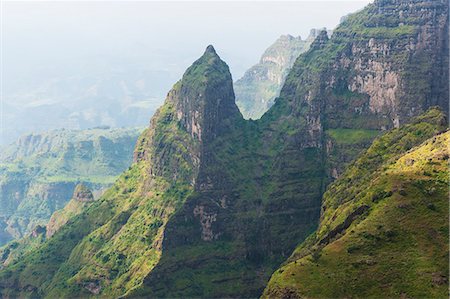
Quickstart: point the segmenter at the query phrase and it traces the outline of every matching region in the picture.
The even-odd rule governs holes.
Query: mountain
[[[424,113],[432,106],[448,107],[448,3],[444,1],[385,0],[373,2],[365,9],[346,18],[330,37],[322,30],[307,51],[299,56],[288,75],[275,104],[257,121],[244,119],[236,107],[230,71],[210,45],[169,93],[164,104],[152,118],[150,126],[138,139],[132,165],[103,196],[57,231],[49,240],[0,271],[0,293],[5,297],[156,297],[256,297],[261,295],[272,274],[291,254],[296,247],[317,229],[320,219],[323,196],[329,184],[341,176],[351,162],[371,145],[376,136],[416,121],[415,117]],[[404,140],[391,140],[398,153],[418,145],[446,127],[443,114],[434,109],[419,120],[424,128]],[[383,158],[382,152],[374,154],[374,163]]]
[[[63,209],[55,211],[50,218],[50,219],[45,227],[37,224],[30,234],[20,239],[10,242],[6,245],[0,248],[0,268],[20,259],[25,254],[41,245],[44,241],[52,236],[56,231],[73,217],[79,214],[94,201],[94,197],[91,191],[84,184],[78,184],[75,188],[73,196]]]
[[[0,212],[0,245],[13,238],[19,238],[28,234],[37,224],[45,225],[54,211],[62,208],[70,198],[78,182],[83,182],[93,189],[94,193],[97,197],[108,187],[112,184],[118,175],[129,167],[132,160],[134,145],[142,129],[137,128],[127,129],[118,129],[99,128],[86,130],[58,130],[21,136],[17,142],[2,150],[2,158],[0,162],[0,204],[3,208]]]
[[[321,30],[312,29],[307,39],[303,40],[300,36],[296,37],[289,35],[283,35],[276,40],[264,53],[260,59],[259,63],[255,65],[245,72],[242,78],[235,82],[234,87],[236,98],[236,103],[245,119],[258,119],[273,105],[274,99],[278,96],[285,79],[290,69],[299,55],[307,50],[312,42]]]
[[[329,187],[323,198],[321,218],[317,232],[296,249],[286,264],[274,273],[264,293],[264,298],[344,298],[349,297],[368,298],[395,297],[418,298],[444,298],[448,296],[449,250],[448,246],[449,176],[448,166],[450,131],[436,135],[448,122],[438,110],[431,110],[410,124],[390,132],[375,140],[371,147],[352,163],[342,176]]]
[[[94,201],[94,197],[91,190],[82,184],[79,184],[75,187],[73,196],[63,209],[54,212],[50,218],[46,226],[46,237],[48,238],[54,235],[57,230],[65,224],[73,217],[79,214]]]

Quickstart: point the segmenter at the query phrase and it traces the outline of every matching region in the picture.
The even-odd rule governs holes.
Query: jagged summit
[[[205,51],[205,54],[211,53],[213,54],[217,54],[214,47],[212,46],[214,45],[208,45]]]
[[[240,117],[240,113],[236,105],[231,76],[228,65],[218,56],[213,46],[209,45],[206,49],[204,54],[188,68],[178,86],[176,86],[176,96],[171,98],[176,106],[176,115],[177,119],[192,136],[201,141],[206,137],[214,137],[220,130],[225,129],[223,120],[236,116]]]
[[[311,29],[309,34],[308,39],[312,39],[313,40],[320,35],[323,31],[327,32],[327,31],[326,27],[321,27],[323,28],[315,28]]]
[[[311,48],[314,49],[319,49],[323,47],[329,39],[326,29],[322,29],[324,30],[320,30],[317,34],[316,32],[315,38],[311,45]]]

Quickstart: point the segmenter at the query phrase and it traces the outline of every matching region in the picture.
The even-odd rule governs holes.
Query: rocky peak
[[[209,53],[217,55],[217,54],[213,46],[214,45],[208,45],[205,51],[205,54]]]
[[[183,77],[172,93],[171,99],[174,103],[176,107],[176,118],[192,137],[200,141],[212,139],[225,130],[228,124],[227,119],[235,117],[240,117],[240,113],[235,103],[235,98],[232,83],[232,79],[231,74],[227,65],[217,54],[213,46],[209,45],[206,49],[203,55],[188,68]]]
[[[315,38],[310,47],[312,49],[320,49],[328,42],[329,38],[326,29],[323,29],[319,31],[315,31],[313,35],[312,33],[311,35],[316,37]],[[313,30],[315,30],[314,28]]]
[[[83,184],[79,183],[75,188],[72,198],[77,201],[84,202],[89,202],[94,201],[94,198],[92,193],[90,189]]]
[[[314,40],[315,38],[319,36],[322,31],[326,31],[326,28],[324,27],[322,28],[315,28],[311,29],[309,34],[308,39]]]

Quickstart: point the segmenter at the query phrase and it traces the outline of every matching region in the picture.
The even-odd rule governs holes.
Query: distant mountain
[[[307,39],[303,40],[300,36],[296,37],[289,35],[283,35],[274,42],[264,53],[258,63],[245,72],[244,76],[235,82],[234,87],[236,98],[236,102],[242,113],[245,119],[257,119],[273,105],[274,99],[278,96],[285,79],[290,69],[299,55],[307,50],[312,42],[321,30],[316,29],[312,29]]]
[[[2,208],[0,212],[0,245],[13,238],[18,238],[27,234],[38,224],[45,225],[53,212],[63,207],[70,198],[76,185],[81,182],[87,184],[94,192],[97,197],[109,186],[114,182],[117,176],[129,166],[132,160],[134,145],[142,129],[137,128],[127,129],[119,129],[100,128],[85,130],[57,130],[39,134],[33,134],[22,136],[19,140],[2,151],[2,158],[0,162],[0,204]]]
[[[78,184],[75,188],[73,196],[63,208],[54,212],[46,226],[40,225],[35,226],[32,231],[20,239],[10,242],[6,245],[0,248],[0,268],[18,260],[26,253],[40,246],[45,240],[49,238],[62,226],[72,218],[79,214],[93,202],[94,198],[92,192],[87,187],[82,184]]]
[[[373,221],[370,231],[355,230],[356,245],[369,246],[379,239],[387,246],[392,245],[397,257],[413,256],[415,263],[389,262],[389,249],[380,256],[381,266],[361,277],[359,270],[373,265],[376,248],[351,248],[361,257],[348,264],[340,264],[326,277],[312,269],[308,277],[314,285],[316,277],[329,284],[354,290],[343,297],[366,297],[353,282],[361,279],[370,288],[370,277],[389,277],[394,281],[376,281],[376,286],[387,288],[388,297],[410,295],[397,292],[401,275],[411,285],[411,297],[420,297],[435,285],[432,295],[447,291],[444,259],[448,256],[448,230],[440,224],[448,219],[448,209],[442,201],[444,173],[441,146],[435,145],[442,160],[432,157],[431,161],[421,155],[433,149],[430,143],[414,154],[415,148],[448,128],[445,112],[449,106],[448,31],[448,1],[392,0],[376,0],[364,9],[346,18],[330,37],[322,30],[307,50],[296,59],[273,106],[257,121],[245,121],[236,104],[230,70],[212,46],[208,46],[203,55],[190,66],[168,94],[164,104],[154,115],[149,126],[138,139],[132,164],[101,197],[64,225],[49,239],[0,271],[0,292],[3,297],[33,297],[66,298],[83,297],[174,298],[254,298],[262,295],[272,275],[302,242],[315,232],[322,244],[334,241],[349,223],[379,209],[381,217],[366,217],[368,221],[387,220],[378,233]],[[416,205],[397,209],[397,198],[404,204],[400,188],[390,175],[401,175],[405,162],[398,157],[409,152],[420,164],[412,164],[411,181],[404,181],[406,194],[422,191],[434,194],[435,204],[421,194]],[[427,224],[415,236],[410,222],[401,222],[402,211],[413,211],[408,220],[423,212],[417,219]],[[395,216],[384,218],[385,204],[392,206]],[[327,250],[321,255],[319,251],[312,258],[321,262]],[[412,279],[425,277],[426,281],[412,285]],[[359,163],[351,164],[362,154],[369,155]],[[393,220],[402,229],[388,229]],[[377,181],[378,170],[387,181]],[[436,143],[445,144],[444,138],[436,137]],[[402,240],[401,231],[406,231],[404,242],[390,242]],[[289,275],[284,280],[296,280]],[[327,282],[336,279],[339,283]]]

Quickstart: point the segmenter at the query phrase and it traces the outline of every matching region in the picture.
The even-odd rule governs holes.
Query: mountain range
[[[0,294],[4,297],[33,297],[64,298],[80,297],[185,298],[264,297],[268,298],[341,297],[448,297],[448,125],[449,87],[448,0],[377,0],[364,9],[346,17],[330,37],[325,30],[320,32],[306,51],[295,60],[272,107],[257,120],[245,120],[236,104],[232,78],[228,67],[211,44],[173,87],[136,144],[131,165],[101,197],[72,217],[49,238],[0,270]]]
[[[133,157],[134,144],[143,128],[112,129],[105,127],[86,130],[56,130],[43,133],[35,133],[22,136],[14,143],[4,149],[0,161],[0,204],[2,208],[0,212],[0,246],[12,239],[16,239],[27,235],[38,225],[45,226],[53,212],[64,207],[70,199],[75,187],[79,183],[83,183],[89,186],[97,198],[110,186],[121,173],[129,167]]]

